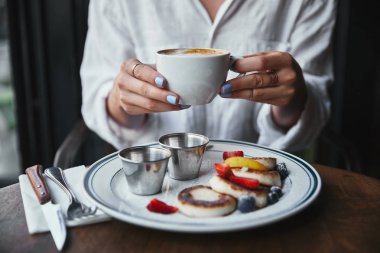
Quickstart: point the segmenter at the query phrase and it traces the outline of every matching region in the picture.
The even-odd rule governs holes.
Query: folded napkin
[[[49,231],[49,229],[42,212],[40,205],[27,176],[24,174],[19,176],[19,179],[26,220],[29,233],[31,234]],[[85,166],[79,166],[64,170],[65,179],[72,190],[78,199],[80,201],[89,206],[91,206],[90,202],[86,198],[83,191],[83,181],[86,170]],[[47,183],[48,190],[51,195],[53,203],[60,204],[65,215],[66,215],[69,202],[69,198],[63,190],[54,182],[44,175]],[[110,217],[98,209],[96,213],[83,219],[79,219],[70,221],[66,220],[66,225],[69,227],[96,223],[108,220],[110,219]]]

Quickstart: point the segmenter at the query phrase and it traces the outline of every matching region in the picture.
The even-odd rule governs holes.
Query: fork
[[[97,210],[97,208],[91,208],[80,202],[75,195],[68,185],[65,179],[62,169],[58,167],[49,167],[44,171],[47,177],[51,179],[59,186],[63,189],[68,196],[70,201],[70,203],[67,210],[67,216],[68,220],[72,220],[95,214]]]

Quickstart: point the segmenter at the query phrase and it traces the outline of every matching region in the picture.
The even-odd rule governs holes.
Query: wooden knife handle
[[[38,199],[40,204],[44,204],[50,201],[51,199],[50,195],[46,186],[45,180],[42,174],[43,169],[42,165],[34,165],[34,166],[27,168],[25,171],[32,185],[34,191],[37,196]]]

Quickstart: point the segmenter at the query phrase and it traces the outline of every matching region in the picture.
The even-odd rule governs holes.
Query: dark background
[[[73,127],[80,118],[81,90],[79,71],[87,27],[88,0],[35,0],[31,1],[21,0],[8,0],[7,5],[13,76],[13,81],[16,94],[18,131],[22,160],[22,169],[38,163],[48,167],[52,164],[55,152]],[[376,159],[380,152],[380,68],[379,60],[380,53],[379,26],[380,22],[379,4],[375,1],[343,1],[339,2],[335,47],[335,66],[336,82],[331,91],[333,100],[333,113],[327,129],[339,140],[322,138],[318,140],[317,147],[309,161],[343,168],[347,168],[336,144],[342,142],[354,152],[349,156],[357,161],[354,170],[380,178],[380,167]],[[110,151],[93,132],[87,139],[77,159],[78,164],[90,164]]]

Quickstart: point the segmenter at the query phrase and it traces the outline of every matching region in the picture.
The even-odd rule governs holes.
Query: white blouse
[[[157,141],[160,135],[176,132],[193,132],[203,134],[212,139],[230,139],[247,141],[274,148],[293,151],[307,147],[317,136],[329,117],[330,105],[327,89],[333,80],[332,67],[332,34],[335,21],[336,0],[225,0],[219,10],[213,23],[199,0],[91,0],[88,21],[89,26],[81,70],[83,104],[82,114],[87,126],[117,149]],[[224,49],[237,56],[266,51],[287,51],[295,58],[302,68],[308,91],[307,103],[300,119],[292,128],[284,132],[272,122],[270,105],[235,99],[222,98],[218,96],[209,104],[201,106],[193,106],[188,109],[180,111],[150,114],[149,119],[141,129],[127,129],[120,126],[109,117],[106,110],[106,100],[122,62],[129,58],[136,58],[145,63],[155,63],[155,52],[161,49],[178,47],[208,47]],[[230,72],[228,79],[235,77],[236,73]]]

